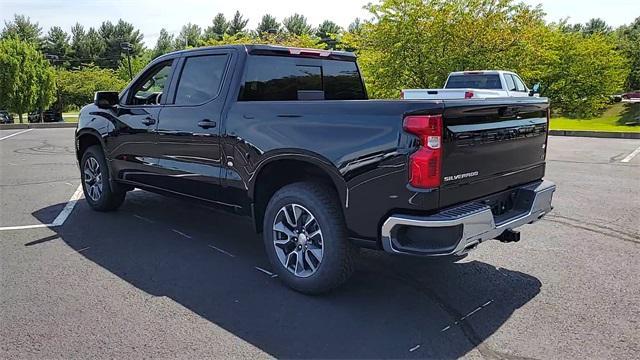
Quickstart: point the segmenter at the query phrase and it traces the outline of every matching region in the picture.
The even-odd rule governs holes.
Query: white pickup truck
[[[454,72],[450,73],[443,89],[406,89],[402,91],[402,98],[408,100],[435,100],[458,99],[484,98],[505,97],[520,97],[537,96],[539,86],[536,83],[532,91],[528,88],[519,76],[515,73],[507,71],[493,70],[484,70],[482,71],[472,71]]]

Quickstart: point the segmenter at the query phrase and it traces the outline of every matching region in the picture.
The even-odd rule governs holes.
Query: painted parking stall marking
[[[22,225],[18,226],[12,226],[0,227],[0,231],[5,231],[22,230],[40,228],[53,227],[57,227],[62,226],[69,216],[73,210],[78,201],[83,195],[83,190],[81,184],[76,190],[60,213],[56,217],[51,223],[47,224]]]
[[[620,161],[623,163],[627,163],[629,162],[636,156],[640,153],[640,146],[637,148],[623,159]]]
[[[12,137],[29,132],[33,130],[34,129],[28,129],[19,132],[8,135],[0,138],[0,141],[11,138]]]

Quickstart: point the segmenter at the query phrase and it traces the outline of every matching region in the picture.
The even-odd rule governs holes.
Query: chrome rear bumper
[[[434,256],[461,255],[476,247],[480,243],[486,240],[494,239],[506,231],[537,221],[552,210],[552,197],[556,187],[554,183],[544,180],[522,186],[516,190],[518,206],[505,218],[494,216],[489,205],[482,201],[474,201],[450,208],[434,215],[423,217],[407,215],[398,215],[390,216],[383,224],[381,230],[381,239],[384,250],[391,253],[424,256]],[[452,229],[450,239],[451,246],[434,250],[422,251],[413,247],[402,246],[400,229],[413,227],[423,228],[427,238],[430,230],[425,228],[431,228],[431,231],[448,229]],[[444,233],[440,230],[440,239]],[[429,239],[424,240],[428,245]]]

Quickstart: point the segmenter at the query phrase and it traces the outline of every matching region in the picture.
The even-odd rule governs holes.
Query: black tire
[[[101,147],[96,145],[92,145],[84,151],[80,165],[82,184],[85,197],[87,202],[93,210],[104,212],[109,211],[113,211],[120,207],[125,200],[126,192],[121,190],[114,191],[111,185],[109,172],[105,157]],[[99,165],[97,173],[100,173],[102,185],[100,196],[96,196],[96,192],[90,192],[90,188],[93,183],[89,181],[85,172],[93,160]]]
[[[347,281],[354,271],[354,259],[358,249],[348,241],[344,219],[337,195],[333,189],[325,185],[311,182],[302,182],[288,185],[277,191],[270,200],[266,208],[263,225],[263,239],[270,262],[274,270],[286,285],[297,291],[307,294],[317,294],[333,290]],[[297,204],[303,207],[311,213],[322,232],[322,259],[312,274],[306,277],[297,276],[282,263],[278,256],[274,242],[274,222],[284,206]]]

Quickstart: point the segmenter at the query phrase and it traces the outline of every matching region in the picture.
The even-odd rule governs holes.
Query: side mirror
[[[530,91],[529,95],[531,96],[535,96],[535,95],[540,93],[540,83],[535,83],[537,84],[534,84],[532,89]]]
[[[95,93],[94,99],[94,103],[97,107],[102,108],[111,108],[118,104],[119,100],[119,95],[117,92],[105,91],[100,91]]]

